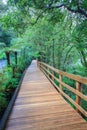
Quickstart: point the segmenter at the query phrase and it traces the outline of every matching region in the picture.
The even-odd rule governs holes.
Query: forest
[[[32,59],[36,59],[39,57],[41,61],[46,63],[58,69],[72,74],[79,75],[85,77],[87,77],[87,0],[0,0],[0,118],[1,118],[4,112],[7,107],[10,100],[14,92],[17,87],[24,70],[31,63]],[[72,86],[74,87],[74,83],[69,81],[71,80],[64,79],[66,83],[67,82]],[[83,107],[87,110],[87,102],[83,101],[82,102]],[[6,57],[7,59],[9,54],[10,59],[10,63],[6,63]],[[83,91],[87,96],[87,85]],[[73,99],[75,98],[72,94],[65,90]],[[17,61],[16,58],[16,54],[17,56]]]

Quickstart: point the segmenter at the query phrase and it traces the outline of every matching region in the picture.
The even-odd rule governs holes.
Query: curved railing
[[[87,117],[87,112],[83,107],[82,109],[81,103],[81,99],[82,99],[87,102],[87,97],[86,95],[82,93],[82,84],[86,85],[84,86],[87,87],[86,84],[87,86],[87,78],[82,77],[80,76],[67,73],[68,72],[61,71],[50,66],[42,62],[38,62],[38,65],[40,69],[41,69],[51,82],[53,84],[63,97],[64,97],[75,106],[76,110],[76,111],[81,113],[85,116]],[[62,81],[63,77],[68,77],[66,78],[71,79],[75,81],[75,88],[70,86],[70,85],[67,84]],[[74,100],[63,91],[63,87],[64,87],[69,90],[69,91],[74,93],[76,97],[76,99]],[[56,84],[55,81],[58,82],[59,85]],[[56,76],[58,73],[58,77]]]

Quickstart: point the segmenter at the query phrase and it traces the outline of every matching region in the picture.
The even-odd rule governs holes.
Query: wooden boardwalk
[[[18,96],[16,100],[11,114],[8,120],[7,127],[6,125],[6,130],[87,130],[87,124],[83,118],[72,108],[71,107],[62,97],[53,86],[41,71],[37,68],[36,61],[33,61],[29,68],[28,68],[22,83],[21,88],[19,92]]]

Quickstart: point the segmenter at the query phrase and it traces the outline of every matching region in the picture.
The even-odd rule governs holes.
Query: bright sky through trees
[[[5,4],[7,4],[7,0],[3,0],[1,1]]]

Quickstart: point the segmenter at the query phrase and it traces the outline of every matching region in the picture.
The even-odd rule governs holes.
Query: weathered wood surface
[[[87,130],[87,124],[83,118],[72,108],[71,107],[62,97],[52,85],[42,72],[37,68],[36,61],[33,61],[29,68],[28,69],[22,83],[20,91],[16,100],[11,114],[8,120],[7,127],[6,125],[6,130]]]
[[[42,71],[48,78],[51,82],[56,88],[58,90],[62,96],[63,96],[69,101],[76,107],[76,111],[82,113],[86,118],[87,116],[87,111],[82,107],[81,103],[81,99],[85,100],[86,102],[87,100],[87,95],[86,95],[83,93],[82,93],[81,89],[82,91],[82,84],[84,84],[82,83],[87,84],[87,78],[85,78],[80,76],[73,75],[73,76],[72,78],[72,74],[67,73],[62,71],[63,73],[61,73],[61,71],[54,68],[50,66],[49,65],[42,62],[38,62],[38,65],[39,67]],[[63,76],[66,76],[66,77],[70,76],[69,78],[72,79],[76,80],[74,81],[76,84],[76,88],[74,88],[63,82],[62,79]],[[64,87],[66,88],[75,94],[76,95],[76,99],[75,101],[64,92],[62,88]],[[55,73],[59,75],[59,78],[54,75],[53,72],[54,70],[54,74]],[[59,84],[58,86],[54,81],[54,80],[58,82]],[[79,83],[77,79],[77,77],[79,80]],[[64,75],[62,74],[64,73]],[[68,75],[65,75],[66,74]],[[79,78],[80,77],[80,80]]]

